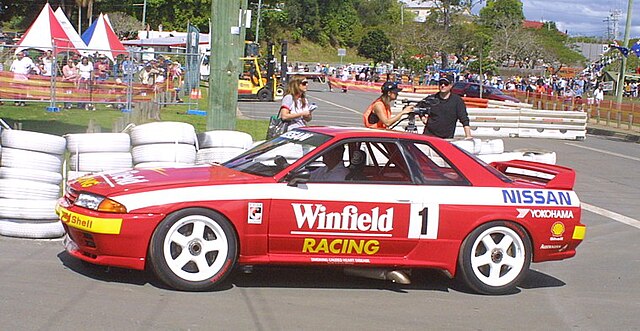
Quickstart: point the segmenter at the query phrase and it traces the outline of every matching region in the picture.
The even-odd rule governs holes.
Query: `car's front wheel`
[[[174,288],[187,291],[204,291],[213,289],[218,284],[230,273],[234,266],[237,258],[237,241],[235,232],[229,221],[219,213],[201,208],[190,208],[175,212],[166,217],[158,226],[153,234],[149,250],[149,257],[151,264],[151,269],[160,280]]]
[[[459,271],[458,275],[465,284],[478,293],[495,295],[508,293],[512,292],[525,275],[529,268],[531,260],[531,245],[529,237],[522,227],[516,224],[508,222],[490,222],[477,228],[469,234],[462,244],[458,261]]]

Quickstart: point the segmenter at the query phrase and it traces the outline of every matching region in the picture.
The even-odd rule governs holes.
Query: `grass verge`
[[[122,112],[113,108],[109,108],[104,105],[98,105],[96,111],[87,111],[83,109],[63,109],[59,112],[47,112],[46,107],[50,104],[44,103],[29,102],[25,107],[14,106],[13,103],[6,103],[0,107],[0,119],[4,120],[9,126],[14,127],[20,125],[22,130],[52,134],[60,136],[69,133],[86,133],[90,125],[101,127],[100,132],[111,132],[115,122],[124,116]],[[185,115],[188,107],[184,105],[170,105],[161,109],[160,114],[161,121],[172,121],[188,123],[193,125],[198,133],[206,131],[207,116]],[[255,120],[237,119],[235,130],[249,133],[255,141],[264,139],[268,124],[267,120]]]

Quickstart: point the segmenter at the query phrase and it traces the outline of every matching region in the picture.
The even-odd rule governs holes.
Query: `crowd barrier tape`
[[[494,137],[498,138],[509,137],[522,137],[547,138],[573,140],[583,140],[586,136],[586,124],[588,119],[586,113],[577,111],[534,110],[527,104],[496,101],[492,100],[482,101],[464,97],[470,121],[471,134],[475,137]],[[392,109],[393,113],[400,112],[407,101],[413,103],[423,99],[426,95],[422,94],[401,92]],[[455,133],[456,136],[464,136],[464,130],[458,121]],[[416,120],[417,131],[421,133],[424,125],[420,120]],[[477,104],[485,103],[485,107],[473,107],[468,103]],[[406,125],[397,125],[396,130],[404,131]]]

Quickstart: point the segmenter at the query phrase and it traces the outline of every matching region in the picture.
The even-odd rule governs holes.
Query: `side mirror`
[[[286,181],[287,179],[287,185],[290,186],[294,187],[298,185],[300,183],[307,183],[310,178],[311,174],[309,170],[307,169],[300,169],[300,170],[289,173],[285,178]]]

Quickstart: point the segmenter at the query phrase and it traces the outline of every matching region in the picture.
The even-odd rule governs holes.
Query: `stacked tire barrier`
[[[238,155],[251,148],[253,144],[252,136],[247,133],[237,131],[219,130],[214,131],[210,131],[198,134],[198,141],[200,149],[198,150],[196,158],[196,164],[218,163],[222,163]]]
[[[550,138],[572,140],[582,140],[586,138],[587,113],[576,111],[533,110],[531,105],[527,104],[487,100],[485,105],[473,98],[463,98],[467,104],[467,111],[469,116],[472,135],[476,137],[491,137],[495,138],[516,137]],[[402,101],[416,102],[424,98],[426,94],[410,93],[401,93],[391,111],[395,113],[400,111],[403,106]],[[462,126],[458,122],[455,135],[460,136],[465,135]],[[423,124],[419,119],[416,123],[419,132],[422,132]],[[404,130],[404,127],[397,126],[396,130]]]
[[[55,213],[56,200],[61,196],[61,191],[63,155],[65,150],[66,142],[63,137],[35,132],[5,129],[1,131],[0,138],[1,151],[0,160],[0,235],[15,237],[32,238],[56,238],[64,235],[64,228]]]
[[[519,160],[525,160],[551,164],[556,164],[556,152],[536,149],[518,149],[513,151],[507,152],[504,151],[504,143],[502,139],[495,139],[483,140],[475,138],[470,140],[452,140],[451,143],[474,155],[478,158],[487,163],[502,161]]]
[[[85,134],[69,134],[65,135],[68,150],[70,154],[69,159],[69,170],[67,173],[67,179],[74,179],[89,173],[112,170],[129,169],[133,167],[133,162],[131,152],[131,143],[130,136],[125,133],[87,133]]]
[[[206,132],[196,136],[194,126],[187,123],[173,122],[157,122],[134,126],[129,133],[102,133],[68,134],[63,137],[28,131],[12,130],[0,119],[0,194],[0,235],[16,237],[44,239],[61,237],[64,233],[63,227],[55,213],[55,205],[62,192],[61,185],[63,178],[74,179],[89,173],[145,167],[174,167],[196,165],[196,154],[199,164],[223,162],[242,153],[254,146],[252,138],[248,133],[223,130]],[[67,165],[63,166],[65,149],[69,154]]]
[[[130,134],[132,146],[132,153],[134,168],[157,167],[176,167],[194,165],[196,160],[197,142],[197,138],[194,127],[191,124],[178,122],[154,122],[136,126],[131,129]]]

